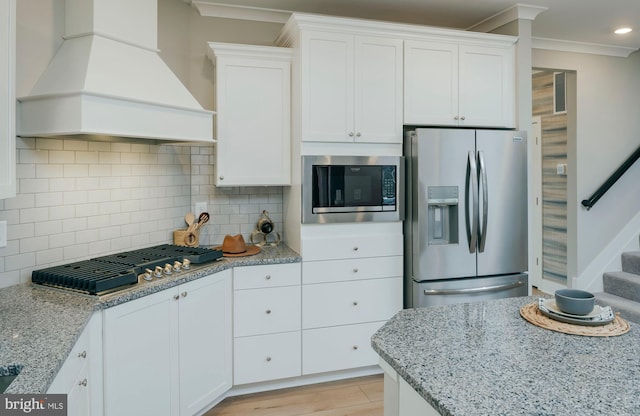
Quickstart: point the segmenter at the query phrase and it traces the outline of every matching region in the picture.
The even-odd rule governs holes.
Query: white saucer
[[[555,299],[546,299],[543,303],[544,307],[545,307],[550,311],[556,314],[576,319],[592,319],[601,315],[602,311],[601,307],[595,304],[593,310],[589,313],[585,315],[580,315],[570,314],[562,311],[558,308],[556,304]]]

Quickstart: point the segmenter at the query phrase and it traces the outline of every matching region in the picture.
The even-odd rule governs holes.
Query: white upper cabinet
[[[336,142],[398,143],[402,142],[402,40],[384,37],[360,36],[344,33],[303,31],[301,35],[301,73],[302,141]]]
[[[407,40],[405,46],[404,123],[418,125],[440,125],[474,127],[515,127],[515,84],[514,45],[510,43],[490,46],[452,41],[447,42],[420,40]]]
[[[291,181],[290,170],[290,122],[291,118],[290,103],[290,92],[291,50],[286,48],[218,43],[209,43],[209,55],[216,67],[216,110],[217,114],[216,135],[216,186],[258,186],[289,185]]]
[[[15,197],[16,193],[16,148],[15,125],[15,61],[15,39],[16,5],[15,0],[0,1],[0,123],[0,199]]]

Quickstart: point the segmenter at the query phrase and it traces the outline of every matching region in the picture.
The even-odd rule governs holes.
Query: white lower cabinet
[[[303,350],[303,374],[312,374],[370,366],[377,364],[377,356],[371,347],[371,337],[386,321],[304,330],[302,334]]]
[[[290,332],[235,338],[234,343],[234,383],[238,385],[298,376],[301,374],[300,366],[301,358],[301,347],[300,330]]]
[[[377,364],[377,357],[370,344],[372,335],[390,318],[402,308],[403,298],[402,223],[358,224],[324,224],[303,229],[302,251],[303,256],[302,313],[302,374],[306,375],[371,366]]]
[[[179,307],[179,370],[180,392],[180,415],[192,415],[210,405],[232,387],[232,344],[231,271],[228,270],[179,286],[180,296]]]
[[[392,367],[379,357],[379,363],[384,372],[384,416],[439,416],[440,414],[401,377],[398,374]]]
[[[239,385],[299,376],[301,375],[301,267],[299,263],[238,267],[234,268],[234,385]]]
[[[221,272],[107,309],[104,313],[104,409],[106,416],[130,414],[155,416],[162,415],[192,415],[213,403],[231,387],[232,334],[231,329],[231,270]]]
[[[67,394],[67,416],[84,416],[88,415],[97,416],[102,415],[102,348],[101,344],[102,326],[101,313],[97,312],[90,320],[47,391],[50,394]]]
[[[399,377],[398,401],[399,403],[398,416],[438,416],[441,414],[435,409],[422,397],[403,379]]]
[[[284,287],[243,290],[234,291],[234,336],[238,337],[300,330],[300,285]]]
[[[376,321],[385,321],[391,317],[398,311],[400,306],[396,300],[402,299],[402,277],[375,279],[345,282],[328,283],[303,286],[303,328],[315,328]]]

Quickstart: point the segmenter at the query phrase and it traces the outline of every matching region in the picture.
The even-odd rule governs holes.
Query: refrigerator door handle
[[[468,158],[465,191],[465,214],[469,247],[469,253],[475,253],[477,244],[478,226],[478,185],[477,170],[475,152],[473,151],[468,151]],[[470,215],[468,203],[469,199],[469,190],[470,186],[472,193],[472,202],[473,208],[471,213],[472,219]]]
[[[487,233],[488,207],[488,199],[487,178],[486,169],[483,152],[479,150],[478,155],[478,163],[480,171],[481,184],[482,188],[482,197],[483,213],[482,218],[481,231],[479,239],[478,250],[482,254],[484,251]]]
[[[472,288],[456,289],[424,289],[424,295],[455,295],[488,292],[502,291],[511,289],[519,287],[527,283],[523,280],[519,280],[515,282],[502,285],[487,286],[481,287]]]

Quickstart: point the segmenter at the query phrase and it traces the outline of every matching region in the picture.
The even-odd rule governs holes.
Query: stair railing
[[[625,160],[619,168],[596,190],[590,198],[581,201],[581,204],[589,211],[595,204],[624,174],[640,157],[640,146],[630,157]]]

